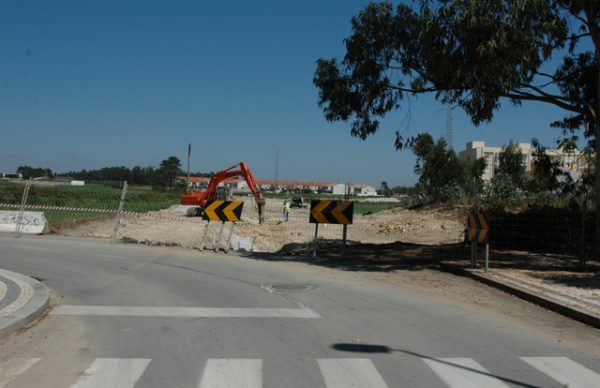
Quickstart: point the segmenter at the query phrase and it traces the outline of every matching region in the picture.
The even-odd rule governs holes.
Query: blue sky
[[[185,166],[188,142],[193,144],[192,171],[218,171],[244,160],[259,179],[274,179],[276,155],[279,150],[279,179],[293,180],[367,183],[378,187],[382,180],[394,185],[415,184],[417,177],[413,174],[414,157],[410,151],[394,151],[394,131],[404,129],[408,104],[385,120],[380,131],[363,142],[350,136],[350,124],[326,122],[317,103],[317,91],[312,82],[316,59],[344,56],[343,39],[350,34],[350,19],[369,2],[356,0],[254,1],[203,2],[197,1],[49,1],[3,0],[0,7],[0,171],[11,172],[19,166],[47,167],[57,172],[113,166],[156,166],[170,155],[178,156]],[[469,140],[483,140],[492,145],[504,145],[511,139],[527,143],[533,136],[549,147],[559,135],[559,130],[548,127],[551,121],[561,117],[562,112],[544,104],[529,103],[513,109],[506,101],[491,124],[475,128],[461,110],[454,113],[454,149],[461,150]],[[441,137],[446,125],[446,109],[428,96],[410,100],[410,133],[428,132]]]

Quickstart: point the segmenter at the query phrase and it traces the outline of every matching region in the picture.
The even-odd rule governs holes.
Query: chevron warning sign
[[[469,241],[473,242],[482,243],[487,243],[489,236],[489,221],[487,217],[483,211],[480,209],[476,212],[473,211],[469,213],[467,223],[467,229],[468,237]]]
[[[310,223],[348,224],[352,224],[353,218],[353,201],[316,200],[311,200],[310,220],[309,218]]]
[[[202,217],[204,220],[217,221],[240,221],[242,212],[244,201],[235,201],[215,200],[208,203],[204,209]]]

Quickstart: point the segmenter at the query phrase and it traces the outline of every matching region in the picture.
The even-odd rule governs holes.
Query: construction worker
[[[291,206],[288,200],[284,200],[283,205],[283,218],[285,222],[287,222],[289,218],[289,214],[291,207]]]

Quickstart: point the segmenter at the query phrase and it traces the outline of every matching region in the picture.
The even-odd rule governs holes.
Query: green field
[[[71,186],[67,184],[50,184],[45,182],[41,184],[35,184],[31,185],[27,200],[27,205],[42,206],[56,206],[70,208],[96,209],[107,210],[118,210],[122,189],[119,184],[87,184],[83,186]],[[125,197],[124,211],[143,212],[160,210],[179,203],[179,198],[182,192],[177,190],[169,191],[152,190],[152,188],[145,186],[130,186]],[[43,210],[51,225],[60,222],[83,219],[101,218],[106,217],[106,214],[90,211],[50,210]],[[0,203],[15,205],[20,204],[25,186],[24,183],[0,182]]]

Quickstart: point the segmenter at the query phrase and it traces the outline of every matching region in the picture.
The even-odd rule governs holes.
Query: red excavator
[[[262,223],[264,219],[263,213],[265,202],[263,195],[259,188],[253,175],[246,164],[241,161],[239,164],[232,166],[225,170],[216,173],[210,180],[206,191],[200,192],[192,192],[181,196],[180,200],[182,205],[188,205],[199,206],[193,212],[194,215],[201,216],[204,208],[208,202],[218,199],[217,197],[218,187],[220,183],[229,178],[243,176],[249,188],[254,194],[256,204],[258,209],[259,219],[259,223]]]

